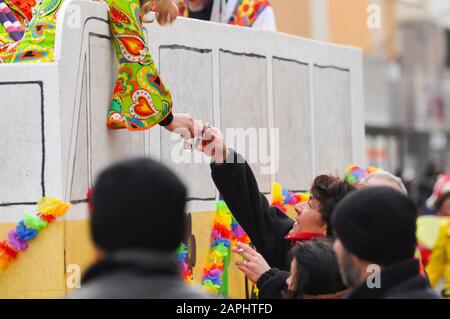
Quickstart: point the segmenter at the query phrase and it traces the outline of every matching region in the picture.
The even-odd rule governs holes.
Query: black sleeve
[[[259,290],[259,296],[258,294],[259,299],[283,299],[283,292],[287,292],[287,288],[286,279],[290,276],[289,272],[280,270],[276,268],[271,268],[258,279],[257,283],[257,287]]]
[[[230,155],[223,164],[211,164],[212,174],[213,181],[233,215],[249,236],[253,244],[258,251],[272,267],[278,267],[282,269],[286,269],[286,255],[291,246],[289,242],[284,238],[292,227],[294,222],[286,215],[277,208],[270,206],[264,194],[260,193],[255,177],[248,163],[238,154],[230,149]]]
[[[167,126],[172,123],[173,119],[173,115],[171,111],[166,117],[166,118],[159,123],[159,125],[165,127],[163,126]]]

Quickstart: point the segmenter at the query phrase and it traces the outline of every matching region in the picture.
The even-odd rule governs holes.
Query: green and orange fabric
[[[120,67],[113,94],[111,106],[108,115],[107,126],[112,129],[145,130],[161,122],[172,112],[172,99],[169,91],[163,83],[157,70],[156,65],[149,51],[141,21],[140,12],[140,2],[136,0],[107,0],[110,9],[109,14],[110,27],[113,38],[113,42]]]
[[[109,8],[109,17],[112,39],[120,67],[114,89],[110,108],[107,114],[107,126],[112,129],[125,129],[136,131],[148,129],[164,120],[172,111],[172,99],[169,91],[162,81],[148,47],[141,20],[140,0],[104,0]],[[54,61],[54,53],[57,13],[64,0],[43,0],[36,8],[35,13],[30,22],[22,40],[14,42],[6,36],[2,39],[2,33],[0,29],[0,39],[4,44],[0,43],[0,63],[37,63]],[[34,0],[8,0],[13,2],[21,8],[27,7],[24,5],[20,6],[18,2],[32,4]],[[30,12],[25,10],[24,16],[28,16]]]

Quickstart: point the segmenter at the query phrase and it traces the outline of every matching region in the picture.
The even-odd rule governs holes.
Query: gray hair
[[[378,172],[373,172],[363,179],[362,184],[366,184],[371,180],[375,178],[376,178],[389,182],[395,183],[399,188],[401,193],[408,195],[408,192],[405,186],[400,178],[388,172],[384,171],[376,171]]]

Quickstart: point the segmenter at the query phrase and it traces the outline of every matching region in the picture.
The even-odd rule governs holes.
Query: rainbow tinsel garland
[[[272,201],[272,206],[275,206],[285,213],[287,212],[287,207],[296,205],[298,203],[302,203],[308,200],[310,196],[310,192],[300,193],[296,194],[285,189],[283,189],[279,183],[275,182],[272,186],[272,195],[271,193]]]
[[[369,166],[366,170],[356,165],[353,165],[348,167],[345,171],[345,181],[346,181],[353,186],[360,182],[366,177],[370,174],[378,171],[382,171],[382,169],[374,167]]]
[[[177,258],[179,263],[180,263],[184,280],[188,283],[192,283],[194,282],[192,269],[189,265],[186,260],[188,255],[187,245],[185,243],[181,243],[177,250]]]
[[[202,285],[206,290],[212,293],[227,296],[228,292],[228,268],[230,259],[231,249],[238,241],[246,244],[250,244],[250,239],[246,233],[234,218],[231,212],[224,201],[221,200],[216,203],[216,209],[211,236],[211,242],[210,251],[206,265],[203,270]],[[308,200],[310,196],[310,192],[295,194],[282,188],[279,183],[274,183],[272,189],[272,205],[278,207],[285,213],[288,207]],[[186,262],[187,254],[187,247],[183,242],[179,247],[177,251],[178,260],[180,263],[185,281],[193,283],[193,279],[192,270]]]
[[[247,244],[251,243],[249,237],[233,217],[225,202],[221,200],[216,203],[216,211],[213,224],[213,228],[211,232],[211,245],[207,263],[203,270],[202,285],[209,292],[226,296],[227,292],[227,276],[231,247],[236,245],[237,241]],[[294,193],[282,188],[280,184],[276,182],[272,184],[272,191],[271,195],[272,201],[271,205],[277,207],[281,210],[286,213],[288,207],[307,201],[310,197],[310,192],[300,193]],[[365,171],[358,166],[354,165],[347,168],[345,172],[345,180],[353,185],[359,182],[368,175],[381,169],[373,167],[368,167]],[[177,254],[183,273],[185,280],[190,283],[193,283],[192,268],[186,263],[187,253],[187,247],[183,242],[178,249]]]
[[[276,206],[281,210],[286,213],[288,206],[293,206],[299,203],[307,201],[311,195],[310,192],[296,194],[285,189],[283,189],[279,183],[275,182],[272,186],[272,206]],[[352,185],[355,185],[360,182],[366,177],[370,174],[375,172],[382,171],[382,169],[375,167],[370,166],[366,169],[363,169],[357,165],[353,165],[348,167],[345,171],[344,176],[345,181]]]
[[[235,246],[238,241],[246,244],[250,244],[250,239],[241,227],[236,221],[224,201],[218,201],[216,204],[216,210],[213,227],[211,234],[211,247],[206,266],[205,265],[202,280],[202,286],[208,291],[215,294],[221,294],[227,297],[228,291],[228,268],[230,260],[231,247]]]
[[[43,197],[37,204],[37,212],[36,216],[26,214],[22,220],[18,224],[15,229],[9,231],[7,240],[0,242],[0,270],[6,269],[10,262],[17,258],[19,252],[22,251],[27,250],[29,246],[28,242],[37,236],[41,230],[48,226],[53,221],[67,212],[71,205],[70,203],[65,202],[53,197]]]

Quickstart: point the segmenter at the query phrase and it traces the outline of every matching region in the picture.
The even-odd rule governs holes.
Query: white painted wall
[[[314,175],[321,173],[339,173],[350,164],[365,165],[362,54],[359,49],[322,43],[283,34],[242,28],[180,18],[173,26],[163,28],[154,23],[146,26],[150,49],[160,68],[161,75],[173,94],[175,112],[186,112],[222,128],[280,128],[280,170],[274,175],[260,175],[261,162],[253,165],[262,191],[269,193],[271,182],[278,181],[291,190],[307,190]],[[58,22],[55,63],[40,65],[0,65],[0,84],[2,121],[0,147],[0,221],[19,219],[43,193],[43,185],[45,193],[81,203],[74,206],[67,218],[85,218],[85,192],[101,169],[115,160],[138,155],[150,156],[160,159],[175,170],[186,182],[190,190],[189,210],[194,211],[213,210],[216,193],[207,164],[175,164],[170,155],[175,143],[166,131],[157,127],[145,132],[112,131],[106,130],[105,119],[113,89],[117,67],[110,38],[106,7],[100,3],[84,0],[67,0],[61,10]],[[73,12],[80,12],[81,20],[74,20]],[[45,146],[45,160],[41,153]]]

